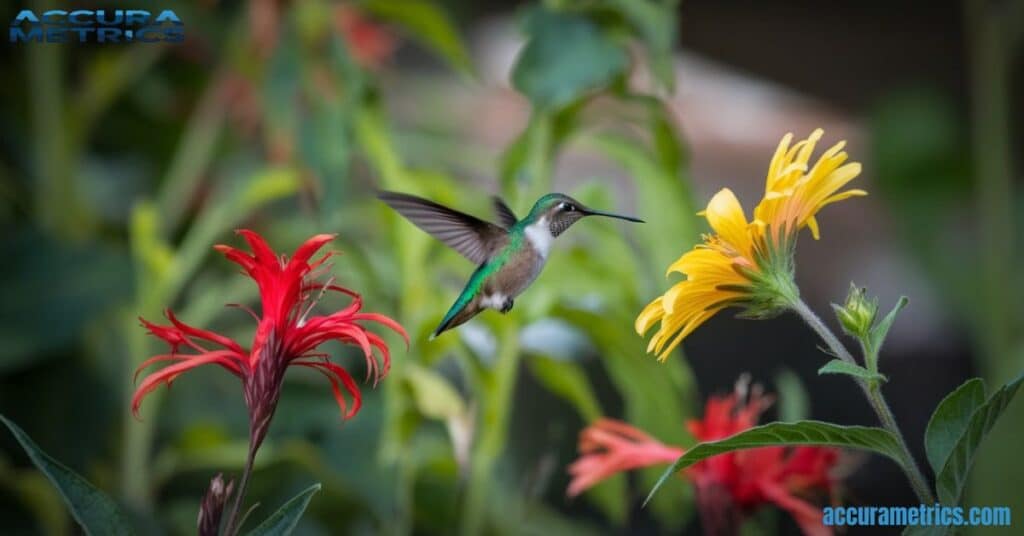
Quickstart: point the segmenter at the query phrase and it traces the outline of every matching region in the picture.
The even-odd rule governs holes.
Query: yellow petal
[[[721,190],[712,197],[706,209],[706,216],[711,226],[718,235],[742,254],[749,255],[751,240],[748,229],[748,222],[742,207],[732,191],[726,188]]]
[[[820,236],[818,224],[816,218],[812,216],[806,220],[806,225],[811,230],[812,236],[814,240],[819,240]]]
[[[653,324],[660,320],[664,315],[664,310],[662,306],[663,297],[659,296],[645,307],[638,316],[635,322],[635,330],[641,336],[648,331]]]

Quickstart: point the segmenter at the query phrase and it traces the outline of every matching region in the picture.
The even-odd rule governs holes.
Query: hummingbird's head
[[[551,235],[557,237],[574,223],[584,217],[589,216],[605,216],[635,222],[643,223],[643,220],[632,217],[591,209],[567,195],[559,193],[551,193],[542,197],[536,202],[527,219],[534,222],[543,220],[547,222],[550,228]]]

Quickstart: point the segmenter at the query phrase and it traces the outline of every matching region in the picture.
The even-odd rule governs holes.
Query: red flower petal
[[[331,382],[331,386],[337,403],[345,419],[351,418],[358,412],[361,407],[361,394],[355,382],[345,369],[329,361],[308,362],[306,361],[297,361],[292,364],[315,369],[322,373]],[[353,405],[346,414],[345,410],[347,405],[338,386],[338,379],[343,383],[345,388],[353,399]]]
[[[246,229],[240,229],[235,232],[242,236],[250,246],[254,256],[256,263],[265,267],[280,267],[280,263],[276,254],[261,236],[253,231]]]
[[[825,526],[822,521],[823,515],[822,510],[803,500],[792,495],[784,488],[777,484],[769,482],[763,482],[760,489],[771,502],[790,513],[806,536],[832,536],[832,529]]]
[[[166,315],[173,325],[186,335],[195,337],[212,342],[230,350],[238,354],[244,354],[246,353],[238,343],[227,337],[210,331],[199,329],[184,323],[177,319],[172,310],[168,309]]]
[[[131,408],[133,415],[138,418],[138,412],[142,399],[162,383],[170,383],[179,375],[193,368],[206,364],[216,363],[229,369],[232,363],[229,358],[224,355],[224,351],[192,356],[184,362],[168,366],[146,377],[134,393],[131,402]]]
[[[297,249],[289,262],[289,266],[301,264],[306,265],[311,257],[325,244],[333,240],[336,235],[332,234],[320,234],[312,237],[305,242]]]

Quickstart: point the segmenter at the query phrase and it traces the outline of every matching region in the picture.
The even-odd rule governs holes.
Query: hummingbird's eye
[[[576,209],[577,208],[573,205],[569,203],[562,203],[562,207],[564,211],[569,212],[575,211]]]

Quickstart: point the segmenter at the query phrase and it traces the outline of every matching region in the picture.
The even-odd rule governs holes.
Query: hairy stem
[[[935,499],[928,484],[910,450],[888,404],[885,399],[878,384],[855,378],[856,382],[861,388],[884,428],[895,436],[899,445],[901,453],[901,465],[912,487],[922,504],[935,504]],[[841,359],[852,364],[858,364],[854,358],[836,336],[808,306],[799,298],[794,301],[792,308],[821,338],[833,353]]]

